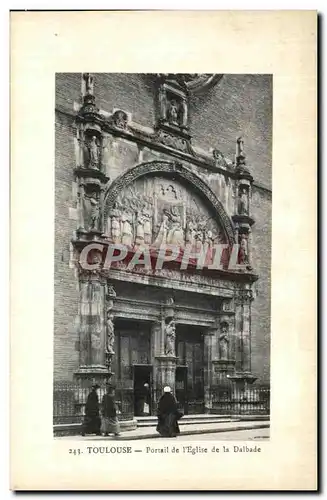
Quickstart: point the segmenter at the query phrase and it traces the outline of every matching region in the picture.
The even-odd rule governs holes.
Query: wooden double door
[[[175,381],[176,393],[176,397],[180,407],[185,414],[199,414],[204,413],[204,342],[202,332],[196,327],[178,325],[176,337],[176,354],[178,358],[176,370],[176,377]]]

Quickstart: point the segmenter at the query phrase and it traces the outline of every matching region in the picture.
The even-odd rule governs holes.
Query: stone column
[[[163,336],[162,334],[163,332],[162,322],[153,322],[151,329],[151,332],[154,358],[155,358],[164,354],[163,345],[164,347]]]
[[[236,308],[236,334],[237,340],[236,365],[237,371],[244,373],[251,373],[251,331],[250,327],[251,315],[252,290],[249,288],[239,290],[235,300]]]
[[[79,360],[80,366],[86,366],[91,364],[91,341],[88,318],[90,313],[89,292],[89,277],[87,273],[80,273],[79,286],[80,294],[79,315],[80,333],[79,338],[79,348],[80,358]]]
[[[79,379],[87,380],[99,383],[107,373],[107,369],[105,365],[105,346],[106,336],[105,313],[105,295],[106,283],[104,278],[96,271],[90,271],[82,270],[79,275],[80,297],[80,337],[79,341],[80,361],[80,365],[76,375]]]
[[[158,355],[156,356],[157,364],[157,383],[156,390],[159,395],[162,391],[164,386],[169,385],[174,393],[175,391],[175,376],[177,359],[175,351],[175,331],[174,308],[174,302],[173,298],[168,298],[162,308],[162,316],[160,326],[160,330],[158,325],[157,337]]]
[[[106,333],[105,350],[104,348],[105,356],[105,364],[107,368],[109,378],[113,375],[112,368],[112,359],[115,354],[115,340],[114,317],[113,313],[114,301],[116,295],[115,291],[112,285],[107,283],[106,308]]]
[[[77,207],[78,215],[78,230],[85,230],[84,211],[84,199],[85,195],[84,182],[82,179],[78,179],[78,203]]]
[[[250,294],[246,294],[243,304],[243,320],[242,343],[242,368],[243,372],[251,372],[251,333],[250,328],[251,306],[251,298]]]
[[[100,189],[100,214],[99,229],[101,233],[105,232],[104,217],[104,199],[105,187],[103,184]]]
[[[212,361],[214,356],[213,351],[217,334],[217,328],[207,329],[204,333],[204,401],[205,413],[210,413],[212,409],[212,394],[213,372],[213,365]]]

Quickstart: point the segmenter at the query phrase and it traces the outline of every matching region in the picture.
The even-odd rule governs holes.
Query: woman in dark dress
[[[175,398],[171,392],[170,386],[169,388],[168,386],[164,388],[164,393],[160,399],[158,406],[158,424],[156,429],[162,437],[176,437],[180,432],[178,423],[178,419],[182,417],[182,414],[178,411],[177,407],[177,403]]]
[[[85,415],[83,424],[82,429],[82,437],[86,434],[93,434],[100,435],[101,421],[99,407],[99,400],[97,390],[100,388],[98,384],[92,386],[92,389],[88,396],[87,401],[85,407]]]
[[[113,433],[116,437],[120,435],[120,427],[117,415],[117,409],[114,396],[115,396],[115,392],[113,387],[107,386],[107,393],[103,396],[102,403],[102,424],[101,429],[103,434],[106,436]]]

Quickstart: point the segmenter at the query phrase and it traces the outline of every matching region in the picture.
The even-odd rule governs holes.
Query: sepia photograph
[[[317,354],[316,337],[317,11],[168,11],[55,11],[11,12],[11,188],[10,486],[13,491],[310,491],[317,489]],[[37,396],[31,399],[31,388],[36,388]]]
[[[273,74],[137,73],[55,73],[55,169],[53,434],[56,439],[117,441],[162,438],[245,441],[268,440],[270,435],[271,246],[272,174],[272,116]]]

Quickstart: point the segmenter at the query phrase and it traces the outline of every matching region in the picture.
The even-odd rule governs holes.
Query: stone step
[[[209,421],[191,420],[184,420],[184,418],[183,417],[180,421],[179,419],[179,424],[180,426],[193,425],[200,425],[200,424],[205,426],[210,424],[221,423],[231,422],[232,420],[231,418],[223,419],[213,419]],[[149,427],[153,427],[154,423],[156,426],[157,422],[157,418],[155,421],[147,422],[139,422],[137,425],[138,428]],[[234,418],[233,421],[237,421]]]
[[[211,413],[213,414],[186,414],[182,417],[185,419],[195,419],[208,420],[218,418],[229,418],[231,414],[215,414]],[[149,421],[149,420],[157,418],[156,415],[147,416],[149,415],[145,416],[137,416],[133,417],[135,418],[139,421]]]
[[[196,424],[204,424],[212,423],[227,422],[231,421],[230,415],[184,415],[180,421],[179,421],[181,425]],[[137,421],[137,427],[147,427],[152,426],[157,424],[157,416],[142,416],[140,417],[135,417]]]

